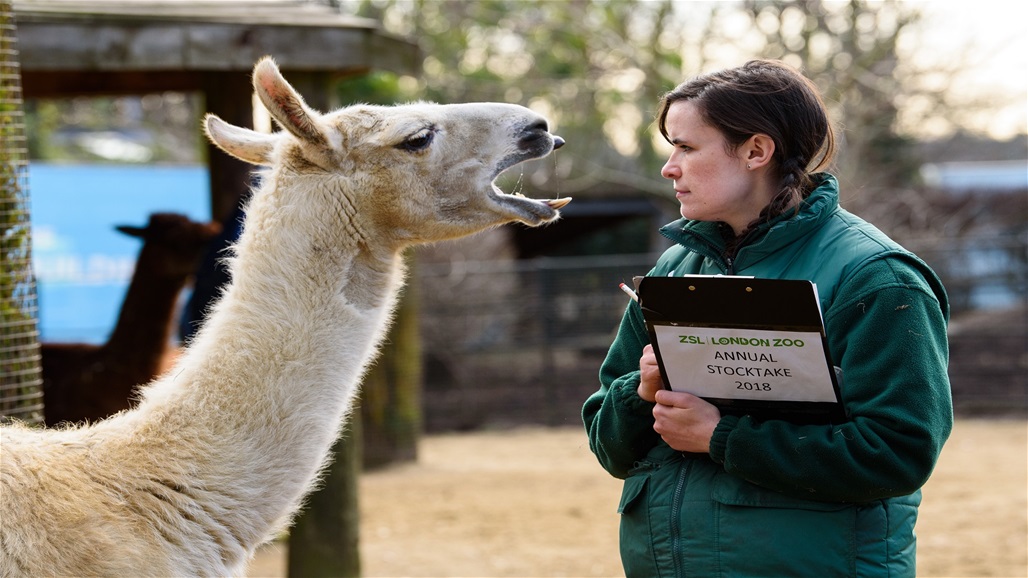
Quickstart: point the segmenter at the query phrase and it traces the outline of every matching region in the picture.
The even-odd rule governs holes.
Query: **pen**
[[[637,294],[628,286],[624,283],[620,283],[619,286],[621,289],[623,291],[635,301],[638,302],[639,300]]]

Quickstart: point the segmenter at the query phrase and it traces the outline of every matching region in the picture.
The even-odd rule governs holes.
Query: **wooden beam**
[[[202,75],[203,89],[206,111],[215,114],[227,122],[240,127],[253,128],[252,87],[249,72],[229,72],[227,73],[209,73]],[[242,197],[250,188],[252,172],[257,168],[228,155],[208,142],[207,148],[208,156],[212,219],[220,223],[230,216]]]
[[[27,98],[57,98],[73,96],[106,96],[139,95],[171,91],[180,92],[195,92],[203,90],[202,77],[215,71],[129,71],[85,73],[73,70],[59,70],[51,71],[30,70],[22,72],[23,95]]]
[[[218,71],[249,70],[260,57],[272,54],[283,69],[346,74],[374,69],[388,70],[401,74],[418,74],[422,56],[416,43],[383,33],[374,21],[345,16],[326,5],[303,2],[263,2],[253,3],[135,0],[131,2],[102,1],[64,2],[53,0],[18,0],[13,3],[18,29],[20,66],[24,73],[96,74]]]
[[[372,30],[307,26],[299,27],[196,23],[99,23],[89,26],[76,23],[18,23],[22,68],[30,70],[76,70],[96,72],[147,70],[230,70],[250,67],[261,56],[272,54],[282,67],[311,70],[343,70],[372,67],[372,63],[389,62],[390,68],[402,73],[412,73],[416,64],[407,45],[379,37]]]
[[[262,56],[272,55],[290,80],[304,85],[301,91],[318,108],[327,109],[329,79],[383,69],[402,74],[418,74],[422,55],[415,43],[383,33],[372,20],[346,16],[326,4],[292,0],[262,0],[258,2],[216,2],[197,0],[89,0],[14,0],[13,5],[17,22],[19,58],[25,98],[142,94],[170,91],[204,93],[206,101],[205,109],[238,126],[253,128],[250,75],[254,63]],[[217,220],[227,218],[249,186],[252,167],[209,146],[212,217]]]

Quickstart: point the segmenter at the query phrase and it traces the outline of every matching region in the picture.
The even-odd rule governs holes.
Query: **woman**
[[[663,136],[675,147],[661,174],[673,182],[683,218],[660,230],[676,244],[663,254],[648,275],[722,274],[815,281],[832,358],[842,371],[841,393],[847,416],[842,422],[818,426],[719,413],[718,408],[690,394],[664,390],[639,305],[630,303],[600,372],[601,388],[584,403],[583,414],[592,450],[608,473],[625,480],[621,504],[621,556],[627,576],[915,576],[915,523],[921,487],[928,478],[952,426],[952,407],[947,372],[947,298],[941,283],[927,265],[872,226],[839,207],[836,178],[821,171],[834,155],[834,138],[824,105],[812,83],[786,64],[754,60],[742,66],[688,80],[662,98],[657,121]]]

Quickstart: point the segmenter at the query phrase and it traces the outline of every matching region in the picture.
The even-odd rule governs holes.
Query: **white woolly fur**
[[[548,154],[561,140],[549,134],[545,121],[524,107],[504,104],[441,105],[422,103],[391,107],[354,106],[323,115],[307,107],[269,58],[254,67],[254,90],[284,131],[270,135],[232,126],[211,115],[204,121],[208,137],[225,152],[266,169],[247,209],[243,232],[229,263],[232,280],[195,339],[171,370],[145,387],[139,405],[99,423],[50,430],[14,425],[0,429],[0,576],[89,575],[132,576],[241,576],[256,548],[288,524],[318,476],[349,411],[364,372],[386,330],[403,277],[401,253],[408,245],[457,237],[516,220],[534,227],[555,220],[567,199],[539,201],[501,193],[491,182],[500,171],[520,162]]]

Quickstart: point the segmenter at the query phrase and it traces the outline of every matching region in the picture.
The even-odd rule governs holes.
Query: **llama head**
[[[287,83],[272,60],[267,57],[256,64],[253,77],[255,92],[283,131],[269,135],[230,125],[210,114],[205,119],[205,131],[212,142],[227,153],[252,164],[272,167],[273,177],[309,183],[289,188],[289,205],[309,204],[310,219],[331,216],[359,222],[363,233],[379,242],[397,246],[455,238],[497,225],[517,221],[533,227],[553,221],[570,198],[542,201],[502,192],[493,182],[501,172],[525,161],[542,157],[563,144],[563,140],[549,133],[546,120],[528,109],[517,105],[494,103],[450,104],[417,103],[395,106],[355,105],[323,115],[307,106],[301,96]]]
[[[183,215],[172,213],[155,213],[150,216],[146,227],[122,225],[114,227],[121,233],[144,240],[144,249],[149,255],[146,259],[141,258],[137,266],[142,265],[157,268],[166,275],[173,276],[189,275],[194,273],[201,257],[209,244],[221,231],[221,227],[218,223],[196,222]]]

